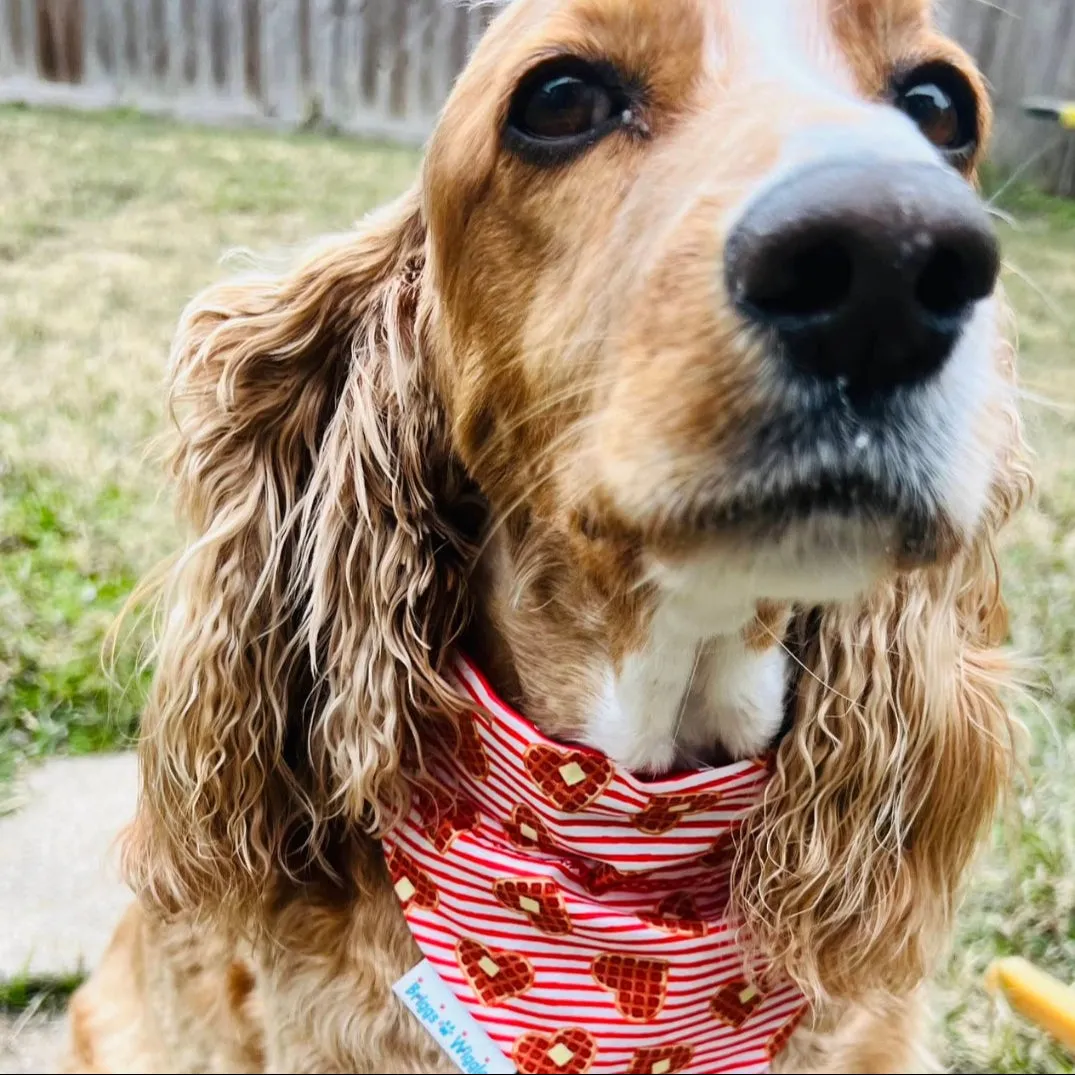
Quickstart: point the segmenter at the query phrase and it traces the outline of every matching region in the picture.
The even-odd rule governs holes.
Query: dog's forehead
[[[525,68],[552,50],[604,55],[659,87],[668,76],[673,98],[681,97],[696,76],[711,73],[724,83],[761,80],[813,86],[823,84],[842,92],[863,87],[871,94],[881,88],[893,64],[914,56],[930,22],[931,0],[513,0],[490,36],[498,57],[497,70],[510,82]]]
[[[849,45],[868,44],[910,27],[918,27],[930,18],[933,0],[494,0],[493,7],[510,10],[518,28],[562,25],[564,19],[575,19],[581,29],[593,32],[639,32],[643,27],[658,32],[662,23],[667,26],[685,22],[704,28],[730,46],[733,42],[764,48],[797,39],[808,44],[830,34]],[[659,33],[643,43],[659,46]]]

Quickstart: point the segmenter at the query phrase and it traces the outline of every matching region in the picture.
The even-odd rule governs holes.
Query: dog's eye
[[[929,141],[949,157],[965,158],[976,149],[979,136],[978,104],[974,90],[964,75],[955,68],[945,63],[935,63],[919,67],[899,80],[895,88],[895,104],[914,121]]]
[[[505,135],[509,148],[521,155],[543,162],[557,162],[567,159],[592,145],[622,124],[630,106],[630,99],[613,71],[572,57],[546,62],[525,76],[512,98]]]

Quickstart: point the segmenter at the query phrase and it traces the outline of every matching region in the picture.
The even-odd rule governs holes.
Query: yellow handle
[[[1071,130],[1075,130],[1075,103],[1063,106],[1059,111],[1059,120],[1062,127]]]
[[[1007,958],[996,961],[989,969],[986,976],[986,985],[991,993],[1001,992],[1015,1010],[1048,1032],[1069,1050],[1075,1052],[1075,989],[1066,985],[1020,958]]]

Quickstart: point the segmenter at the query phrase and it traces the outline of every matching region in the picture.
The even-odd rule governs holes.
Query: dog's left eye
[[[895,88],[894,103],[913,120],[929,141],[949,157],[964,158],[975,150],[979,136],[978,105],[974,90],[961,71],[945,63],[923,65],[899,80]]]
[[[512,98],[505,135],[508,147],[520,155],[542,162],[558,162],[569,158],[584,150],[621,125],[631,102],[614,72],[575,58],[561,58],[544,63],[524,77]]]

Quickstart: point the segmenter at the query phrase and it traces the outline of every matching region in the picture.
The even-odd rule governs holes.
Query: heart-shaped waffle
[[[718,838],[707,852],[698,858],[698,864],[707,868],[716,868],[727,866],[734,854],[733,838],[730,831]]]
[[[630,1075],[670,1075],[681,1071],[689,1065],[693,1055],[693,1049],[685,1044],[675,1046],[644,1048],[636,1050],[626,1071]]]
[[[480,813],[477,807],[471,800],[438,786],[423,786],[415,791],[415,802],[425,827],[426,835],[442,855],[446,853],[460,833],[472,831],[477,828],[480,821]]]
[[[438,891],[435,883],[429,875],[419,867],[411,857],[397,848],[388,853],[386,861],[390,874],[394,880],[394,889],[404,909],[414,905],[431,910],[437,908],[438,898]]]
[[[522,804],[513,807],[511,818],[504,823],[504,828],[512,844],[523,850],[538,850],[553,853],[557,850],[555,843],[545,824],[536,812],[529,806]]]
[[[665,878],[654,877],[644,873],[637,875],[620,870],[608,863],[596,862],[571,872],[573,877],[590,895],[601,896],[611,892],[627,892],[639,894],[652,894],[668,888],[668,882]]]
[[[775,1059],[784,1051],[793,1035],[799,1028],[806,1014],[805,1007],[787,1021],[767,1043],[767,1054],[771,1060]]]
[[[468,773],[480,782],[486,780],[489,773],[489,761],[475,723],[479,718],[472,714],[461,714],[455,720],[454,727],[456,743],[454,753]]]
[[[614,953],[604,953],[595,958],[592,965],[592,974],[597,983],[612,992],[616,1008],[628,1022],[647,1022],[656,1018],[664,1006],[668,988],[668,963],[664,960],[657,960]]]
[[[483,1005],[495,1006],[526,992],[534,984],[534,968],[526,958],[516,953],[490,948],[470,938],[463,938],[456,945],[456,959],[460,969]]]
[[[632,818],[632,824],[641,832],[648,835],[663,835],[678,826],[684,817],[713,810],[719,806],[723,797],[718,791],[696,794],[670,794],[654,796],[643,810]]]
[[[694,898],[687,892],[677,892],[662,899],[653,913],[640,912],[639,917],[655,927],[673,933],[682,933],[697,937],[707,936],[708,926],[701,916]]]
[[[739,977],[717,990],[711,1000],[711,1010],[719,1020],[734,1028],[740,1028],[761,1005],[765,996],[758,988],[743,977]]]
[[[525,752],[525,763],[528,774],[550,802],[558,809],[568,813],[578,812],[593,803],[607,788],[614,774],[612,763],[604,756],[578,750],[561,750],[545,745],[532,745]]]
[[[583,1075],[590,1071],[597,1054],[597,1043],[586,1030],[576,1027],[568,1027],[551,1036],[528,1032],[517,1039],[512,1051],[512,1059],[520,1075]]]
[[[611,892],[628,890],[630,876],[607,863],[593,863],[576,873],[577,879],[587,892],[595,896],[600,896]]]
[[[538,930],[549,935],[562,936],[571,932],[571,921],[560,888],[551,879],[501,879],[494,882],[493,888],[494,896],[502,906],[525,915]]]

